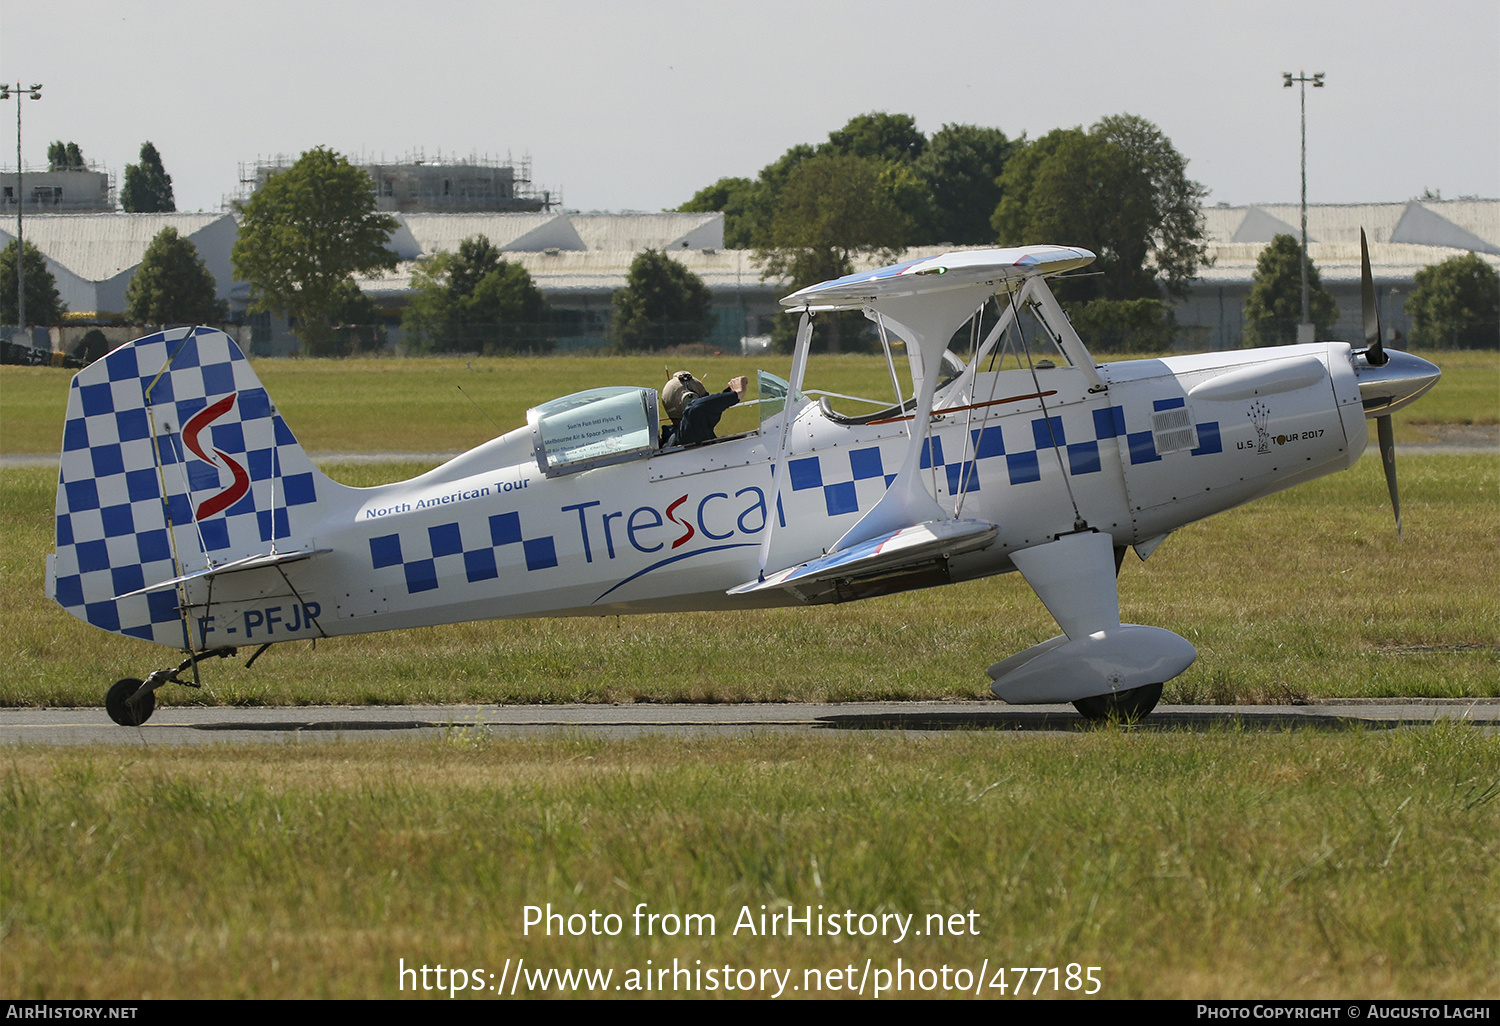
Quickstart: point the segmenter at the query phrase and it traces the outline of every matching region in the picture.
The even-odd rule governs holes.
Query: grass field
[[[1470,727],[1448,724],[1425,730],[1165,733],[1111,729],[1057,737],[967,731],[936,736],[762,737],[739,740],[501,741],[462,732],[436,743],[11,751],[1,755],[0,990],[12,997],[398,997],[398,965],[464,967],[464,982],[496,987],[508,958],[533,969],[612,969],[610,992],[649,967],[791,971],[784,996],[802,996],[808,970],[855,968],[926,970],[932,987],[942,966],[993,982],[996,967],[1059,967],[1040,992],[1009,999],[1066,996],[1066,966],[1097,967],[1101,998],[1500,997],[1500,744]],[[835,913],[959,916],[961,935],[764,937],[732,932],[742,910],[778,909]],[[524,934],[524,905],[622,916],[619,937]],[[715,916],[713,936],[635,936],[630,913],[642,902],[650,912]]]
[[[1101,729],[1056,736],[994,732],[605,741],[582,736],[516,742],[462,729],[437,742],[7,750],[0,758],[0,992],[15,997],[400,997],[398,966],[459,966],[488,988],[520,957],[530,969],[612,969],[611,987],[663,966],[789,971],[786,994],[836,967],[940,971],[1054,966],[1065,998],[1068,965],[1099,966],[1100,997],[1500,998],[1500,740],[1467,726],[1414,730]],[[1164,701],[1292,702],[1325,696],[1500,696],[1500,458],[1401,454],[1405,539],[1396,539],[1378,460],[1177,531],[1144,565],[1130,556],[1120,583],[1123,618],[1176,630],[1198,646],[1199,662],[1168,686]],[[845,605],[743,614],[489,622],[277,647],[253,667],[214,663],[205,693],[165,687],[162,704],[784,700],[987,696],[987,664],[1058,632],[1050,615],[1016,575]],[[261,362],[257,369],[309,449],[460,449],[495,433],[453,379],[506,428],[537,400],[608,380],[658,384],[660,362],[460,361]],[[42,596],[42,555],[52,549],[54,470],[0,470],[1,705],[97,705],[108,682],[161,665],[163,650],[89,629]],[[975,915],[977,934],[889,938],[734,936],[739,910],[792,906],[860,914]],[[54,453],[67,377],[61,372],[6,367],[0,375],[0,450]],[[1458,354],[1437,391],[1412,408],[1451,423],[1494,423],[1500,374],[1495,355]],[[523,935],[523,906],[549,904],[564,914],[597,910],[624,916],[620,937]],[[629,913],[643,901],[651,912],[716,916],[714,936],[634,937]],[[845,357],[830,390],[885,395],[883,363]],[[351,485],[408,477],[425,466],[351,464],[328,469]],[[688,364],[713,382],[744,367],[704,360]],[[1424,424],[1398,416],[1398,438],[1420,441]]]
[[[377,451],[445,452],[463,450],[525,423],[525,410],[546,400],[596,385],[617,384],[658,388],[665,379],[665,358],[659,356],[307,360],[261,359],[254,368],[303,446],[312,452]],[[1459,351],[1423,354],[1444,369],[1443,381],[1420,402],[1394,415],[1398,442],[1430,440],[1427,424],[1494,424],[1500,421],[1500,353]],[[70,371],[63,369],[0,366],[0,453],[54,454],[59,451]],[[889,373],[881,356],[817,356],[810,364],[807,387],[878,399],[891,396]],[[756,365],[784,377],[790,369],[790,357],[768,356],[757,359],[722,356],[671,358],[672,367],[690,369],[715,389]],[[754,409],[730,411],[745,427],[754,423]],[[725,430],[739,430],[729,418]]]

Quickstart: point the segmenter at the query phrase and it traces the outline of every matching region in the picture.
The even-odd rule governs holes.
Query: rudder
[[[150,591],[151,586],[244,557],[294,549],[313,533],[321,499],[342,488],[316,469],[298,444],[235,342],[221,331],[201,327],[160,332],[119,347],[75,375],[70,389],[56,502],[56,554],[48,559],[48,594],[67,610],[95,627],[177,648],[191,648],[181,607],[187,595],[178,585]]]

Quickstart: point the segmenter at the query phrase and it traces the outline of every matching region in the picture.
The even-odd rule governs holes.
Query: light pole
[[[23,90],[19,81],[15,84],[15,97],[17,104],[17,178],[16,194],[17,226],[17,327],[24,335],[25,329],[24,264],[24,202],[22,148],[22,100],[26,97],[36,100],[41,98],[42,83],[33,83],[29,90]],[[10,99],[12,89],[9,83],[0,83],[0,101]]]
[[[1307,83],[1311,82],[1316,89],[1324,87],[1324,73],[1316,73],[1309,78],[1303,70],[1295,77],[1290,73],[1283,73],[1284,88],[1290,88],[1295,83],[1300,83],[1301,101],[1301,319],[1298,335],[1298,342],[1313,342],[1313,329],[1310,318],[1309,273],[1308,267],[1306,149],[1306,109],[1305,100]]]

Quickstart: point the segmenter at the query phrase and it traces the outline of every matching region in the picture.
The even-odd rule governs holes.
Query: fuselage
[[[188,585],[199,646],[253,643],[503,617],[589,615],[792,604],[804,599],[775,591],[733,596],[726,591],[770,571],[816,558],[826,552],[882,496],[907,452],[910,417],[848,418],[812,401],[792,405],[779,502],[773,492],[783,413],[748,434],[548,478],[540,467],[532,428],[509,432],[413,480],[367,489],[327,487],[309,546],[323,554],[285,567],[226,576],[213,584],[212,611],[206,582]],[[997,524],[994,544],[947,559],[941,579],[957,581],[1013,571],[1010,554],[1073,530],[1078,519],[1140,552],[1180,526],[1279,490],[1353,465],[1366,445],[1365,415],[1348,344],[1323,344],[1078,366],[969,372],[941,389],[920,464],[925,485],[947,513]],[[928,575],[903,586],[942,583]]]

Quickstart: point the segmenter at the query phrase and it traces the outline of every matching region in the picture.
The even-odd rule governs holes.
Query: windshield
[[[787,396],[791,390],[791,385],[787,380],[762,369],[757,371],[757,386],[760,422],[763,429],[766,421],[778,415],[785,409]],[[801,399],[800,395],[794,396],[794,400]]]
[[[549,477],[636,457],[652,451],[657,443],[657,392],[652,389],[615,386],[588,390],[548,402],[528,411],[539,467]]]

